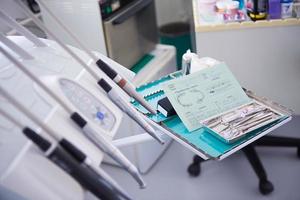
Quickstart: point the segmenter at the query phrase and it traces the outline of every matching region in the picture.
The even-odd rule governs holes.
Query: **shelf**
[[[198,9],[197,0],[193,0],[194,23],[196,32],[210,32],[214,31],[233,30],[239,29],[254,28],[268,27],[285,26],[291,26],[300,25],[300,19],[298,18],[279,19],[273,20],[268,20],[252,21],[234,22],[221,24],[201,25],[199,22]]]

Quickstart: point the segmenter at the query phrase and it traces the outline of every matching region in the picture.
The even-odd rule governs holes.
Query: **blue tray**
[[[179,117],[176,116],[171,119],[169,119],[163,122],[163,126],[178,137],[183,140],[194,148],[200,151],[209,157],[214,158],[218,158],[224,154],[246,142],[252,138],[259,135],[259,134],[263,133],[274,126],[287,119],[289,117],[284,117],[269,124],[260,128],[250,132],[245,136],[233,143],[226,143],[219,139],[211,133],[211,130],[205,127],[196,130],[191,132],[188,131],[182,122]]]
[[[189,132],[183,123],[178,116],[174,116],[167,118],[159,113],[156,115],[151,114],[141,105],[137,101],[132,100],[131,102],[139,111],[143,113],[149,118],[155,122],[162,126],[175,136],[174,138],[179,139],[183,141],[188,145],[205,155],[209,158],[216,159],[220,159],[221,156],[233,150],[246,143],[252,139],[259,138],[259,135],[262,135],[267,132],[274,129],[276,125],[281,124],[288,121],[291,117],[288,115],[284,116],[277,120],[260,128],[250,132],[243,137],[232,143],[226,143],[215,136],[210,129],[204,127],[191,132]],[[149,104],[156,108],[157,102],[161,99],[165,97],[165,95],[161,87],[164,82],[168,81],[181,76],[182,75],[180,71],[174,73],[137,88],[137,92],[143,95]]]

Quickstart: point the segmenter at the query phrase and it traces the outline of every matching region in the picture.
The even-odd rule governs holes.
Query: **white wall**
[[[226,62],[230,69],[239,81],[242,86],[255,92],[259,95],[266,97],[285,106],[294,110],[296,115],[300,115],[300,42],[299,38],[300,32],[300,26],[296,25],[294,26],[280,26],[242,29],[236,30],[201,32],[196,33],[196,37],[197,53],[201,56],[209,56]]]
[[[83,41],[87,47],[104,55],[107,55],[102,24],[102,20],[100,15],[99,8],[98,0],[53,0],[49,1],[43,0],[43,1],[52,12],[55,13],[56,17],[60,19],[63,24],[64,24]],[[70,38],[66,32],[57,24],[47,12],[43,12],[43,8],[41,5],[41,12],[43,20],[46,26],[52,30],[56,34],[58,38],[66,43],[76,47],[79,45]]]

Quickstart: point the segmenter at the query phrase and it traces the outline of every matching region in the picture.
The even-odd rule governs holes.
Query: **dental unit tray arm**
[[[251,91],[244,89],[249,98],[267,107],[271,108],[284,116],[279,119],[256,130],[252,131],[242,138],[232,143],[225,143],[213,135],[206,129],[201,128],[191,132],[188,131],[178,116],[172,116],[167,118],[160,114],[154,115],[148,112],[139,104],[135,101],[130,102],[143,113],[148,116],[148,122],[157,129],[166,134],[205,160],[212,159],[217,160],[221,160],[236,152],[242,148],[253,142],[286,123],[291,120],[292,111],[279,104],[262,97],[260,97]],[[164,93],[161,86],[164,83],[169,80],[175,79],[182,76],[182,71],[177,71],[160,79],[141,86],[136,90],[147,100],[150,105],[156,105],[159,100],[165,97]]]

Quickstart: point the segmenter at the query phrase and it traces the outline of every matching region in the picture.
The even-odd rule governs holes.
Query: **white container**
[[[293,9],[293,2],[289,2],[291,3],[281,3],[281,16],[283,19],[290,18],[292,17]]]
[[[199,12],[207,14],[214,14],[215,12],[215,10],[216,0],[198,0],[198,8]]]

